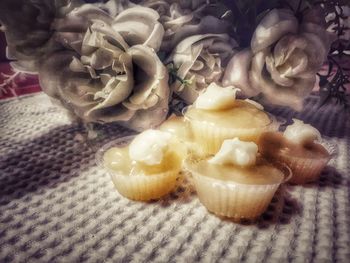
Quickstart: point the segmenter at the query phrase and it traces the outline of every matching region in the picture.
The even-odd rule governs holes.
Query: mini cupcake
[[[223,88],[213,83],[208,86],[205,92],[199,95],[193,106],[186,108],[184,112],[185,119],[189,121],[195,140],[203,149],[207,154],[214,154],[219,150],[221,145],[225,139],[231,139],[237,136],[240,140],[247,141],[252,141],[257,142],[261,134],[264,132],[277,129],[276,125],[268,114],[262,110],[262,105],[248,101],[235,99],[235,95],[238,89],[227,87]]]
[[[289,182],[296,184],[303,184],[308,182],[312,182],[318,179],[321,172],[330,160],[330,153],[321,144],[317,143],[321,138],[319,131],[310,125],[296,119],[293,119],[294,123],[288,126],[283,133],[279,132],[269,132],[261,136],[259,143],[260,150],[263,156],[270,159],[287,164],[291,169],[293,173],[293,176]]]
[[[119,193],[125,197],[134,200],[146,201],[159,198],[171,192],[176,186],[184,155],[184,149],[170,133],[164,132],[157,130],[147,130],[133,138],[128,137],[119,141],[125,141],[124,145],[117,147],[113,147],[104,152],[103,157],[103,165],[110,173],[114,184]],[[120,145],[120,142],[115,143]]]
[[[201,147],[197,147],[199,146],[194,142],[194,140],[191,128],[189,124],[190,123],[185,120],[185,118],[181,116],[177,116],[173,114],[164,122],[159,126],[159,130],[171,133],[174,136],[185,146],[189,155],[194,155],[199,156],[203,155],[203,152],[201,151]]]
[[[217,215],[231,218],[236,221],[243,219],[253,220],[260,216],[266,209],[279,186],[283,182],[288,179],[290,171],[288,168],[281,169],[276,167],[257,157],[258,146],[253,142],[244,142],[236,138],[229,140],[225,140],[219,151],[213,158],[194,161],[186,161],[186,167],[192,174],[197,193],[202,204],[211,212]]]
[[[159,130],[170,133],[174,136],[178,138],[181,142],[190,142],[192,139],[192,134],[189,125],[190,124],[183,119],[185,118],[181,116],[177,116],[173,113],[170,117],[159,126]]]

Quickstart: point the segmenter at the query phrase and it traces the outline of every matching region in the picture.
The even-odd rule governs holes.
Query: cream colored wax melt
[[[221,87],[214,83],[211,83],[204,92],[199,95],[194,104],[197,109],[210,110],[223,110],[228,109],[234,106],[234,98],[236,97],[236,93],[240,90],[232,87],[224,87],[226,88]]]
[[[192,134],[189,125],[189,123],[184,120],[184,117],[177,116],[173,114],[164,122],[160,125],[159,130],[167,132],[172,134],[177,137],[180,141],[188,142],[192,140]]]
[[[159,128],[159,130],[171,133],[172,134],[177,138],[178,138],[180,143],[185,147],[188,156],[189,155],[194,155],[199,156],[203,155],[202,148],[197,145],[194,141],[193,139],[193,135],[190,127],[189,122],[185,121],[184,117],[177,116],[175,115],[171,115]],[[184,159],[187,157],[185,155]]]
[[[106,151],[104,155],[104,165],[110,172],[114,183],[119,193],[130,199],[146,201],[159,198],[173,190],[175,188],[181,167],[184,154],[183,147],[179,146],[178,141],[169,133],[156,130],[146,130],[134,138],[129,145],[122,147],[113,147]]]
[[[330,159],[330,155],[326,149],[321,144],[317,143],[321,138],[319,131],[310,125],[296,119],[293,119],[294,123],[288,126],[284,132],[285,133],[274,132],[270,132],[263,135],[260,139],[259,146],[260,150],[265,157],[273,160],[287,164],[293,172],[293,176],[290,181],[291,183],[302,184],[317,180],[322,170],[326,165]]]
[[[186,168],[192,173],[196,190],[200,200],[208,210],[218,215],[233,218],[234,220],[247,219],[254,219],[261,215],[266,209],[272,198],[279,186],[289,175],[290,170],[283,171],[276,167],[257,157],[257,145],[252,142],[244,142],[236,138],[231,140],[225,140],[219,152],[213,158],[196,161],[190,161],[186,162]]]
[[[309,144],[321,139],[321,135],[319,131],[315,128],[310,125],[311,124],[306,124],[302,121],[297,119],[293,119],[293,124],[288,126],[284,132],[283,135],[287,140],[296,144],[305,145]]]
[[[184,113],[186,119],[190,124],[196,142],[203,147],[203,151],[209,154],[213,154],[217,152],[225,139],[230,139],[236,137],[245,141],[252,141],[257,142],[260,135],[264,132],[272,130],[276,130],[276,126],[268,114],[262,110],[253,103],[247,101],[235,99],[236,89],[230,88],[222,88],[213,83],[214,87],[210,85],[205,92],[200,95],[194,105],[187,108]],[[202,107],[206,99],[210,107]],[[221,93],[221,89],[231,89],[231,92],[228,91]],[[214,88],[216,93],[212,92]],[[209,99],[211,96],[211,102]]]
[[[258,148],[256,144],[252,142],[243,142],[238,139],[239,138],[235,138],[231,140],[225,140],[222,145],[219,152],[212,158],[208,162],[221,165],[226,164],[233,164],[239,166],[247,166],[254,165],[256,161],[256,157],[258,150]]]

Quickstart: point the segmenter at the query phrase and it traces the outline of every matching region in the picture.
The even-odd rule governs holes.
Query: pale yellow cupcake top
[[[302,121],[297,119],[293,119],[293,124],[287,126],[284,132],[270,132],[266,133],[261,136],[258,144],[261,152],[268,157],[272,157],[277,156],[282,154],[287,157],[294,158],[303,158],[312,159],[327,158],[330,156],[327,150],[320,144],[318,142],[321,138],[320,132],[309,124],[306,124]]]
[[[208,110],[198,109],[194,107],[189,107],[184,115],[191,121],[192,120],[202,121],[212,125],[215,125],[221,127],[242,129],[255,128],[259,128],[267,126],[273,122],[267,113],[257,108],[252,104],[243,100],[235,100],[233,104],[230,108],[222,110]]]
[[[283,136],[289,141],[292,143],[296,144],[305,145],[310,144],[321,139],[321,135],[319,131],[315,128],[309,124],[307,124],[300,120],[294,118],[293,120],[293,124],[287,126],[284,132],[283,131]]]
[[[193,165],[191,169],[196,171],[197,174],[201,174],[203,176],[211,177],[223,181],[228,182],[232,182],[240,184],[258,185],[277,184],[283,182],[284,176],[282,172],[278,169],[271,165],[267,163],[262,161],[253,166],[247,167],[243,167],[237,166],[230,164],[220,165],[216,164],[212,164],[205,160],[203,160]]]
[[[191,141],[193,138],[189,124],[182,116],[177,116],[173,114],[164,122],[159,126],[159,130],[167,132],[172,134],[178,138],[183,141]]]
[[[172,135],[168,133],[156,130],[147,130],[135,137],[133,141],[129,145],[122,147],[112,147],[105,152],[103,159],[105,167],[111,171],[119,174],[128,175],[149,175],[163,173],[170,170],[176,169],[180,169],[182,163],[182,159],[184,155],[184,149]]]
[[[194,161],[189,164],[191,171],[201,175],[217,179],[226,182],[232,182],[240,184],[258,185],[277,184],[281,183],[285,179],[282,171],[262,159],[257,158],[258,153],[258,148],[256,144],[252,142],[247,142],[241,141],[237,138],[225,140],[217,154],[213,158],[198,161]]]
[[[312,159],[327,158],[330,156],[327,150],[320,144],[316,142],[310,142],[306,144],[295,143],[285,138],[281,132],[267,132],[262,135],[259,140],[259,149],[263,155],[269,158],[273,158],[278,156],[282,154],[284,156],[291,158],[303,158]]]
[[[268,114],[264,112],[262,106],[249,100],[242,100],[236,99],[236,92],[239,90],[232,87],[227,87],[223,88],[213,83],[201,94],[200,94],[194,104],[186,109],[185,116],[187,119],[205,122],[209,124],[221,127],[242,129],[257,128],[265,127],[272,123],[272,121]]]

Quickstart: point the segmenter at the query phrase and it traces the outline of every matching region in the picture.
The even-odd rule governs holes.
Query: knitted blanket
[[[335,105],[318,108],[318,97],[308,97],[303,112],[299,113],[283,108],[267,109],[274,114],[288,119],[297,117],[314,126],[331,142],[336,144],[338,154],[325,169],[317,182],[301,186],[286,185],[278,191],[267,211],[254,223],[249,222],[240,224],[221,219],[210,213],[201,204],[191,188],[184,186],[159,201],[148,203],[131,201],[119,195],[107,173],[95,165],[95,150],[110,140],[130,134],[128,130],[115,125],[108,126],[96,140],[84,142],[82,135],[85,131],[80,125],[72,121],[58,108],[52,105],[45,94],[38,94],[0,102],[0,262],[349,262],[350,254],[350,134],[349,115]]]

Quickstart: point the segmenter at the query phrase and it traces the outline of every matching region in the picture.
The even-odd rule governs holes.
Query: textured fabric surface
[[[108,126],[97,141],[85,143],[79,139],[84,130],[81,126],[72,122],[42,94],[38,94],[17,99],[0,102],[0,262],[232,262],[349,262],[350,254],[350,132],[347,114],[336,107],[316,108],[317,98],[309,97],[302,113],[297,113],[281,108],[270,109],[274,113],[285,118],[298,117],[315,126],[332,142],[336,144],[339,154],[322,173],[319,181],[303,186],[286,186],[278,191],[267,211],[257,222],[237,224],[217,217],[207,212],[190,188],[183,187],[159,201],[150,203],[134,202],[120,196],[114,188],[109,176],[95,164],[95,150],[112,139],[130,134],[128,130],[115,126]]]

